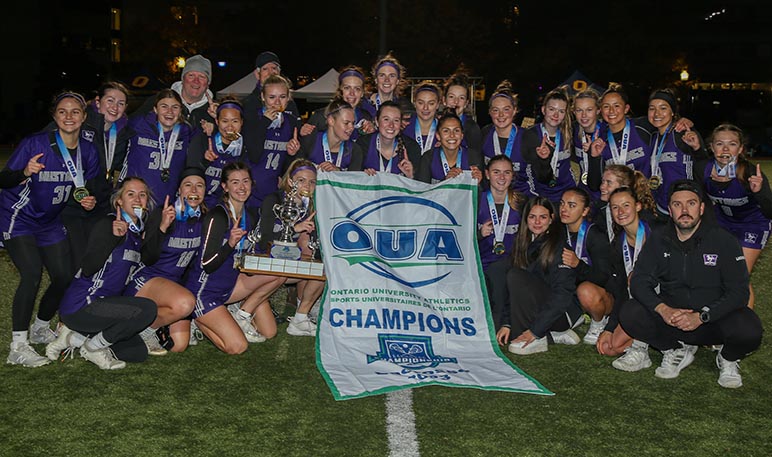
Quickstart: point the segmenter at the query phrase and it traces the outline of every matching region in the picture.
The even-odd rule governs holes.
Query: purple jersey
[[[134,295],[149,280],[156,277],[161,277],[179,283],[192,259],[197,255],[201,244],[201,218],[191,218],[186,221],[175,220],[171,227],[171,232],[166,234],[161,249],[160,256],[156,262],[148,266],[141,263],[131,278],[132,283],[127,289],[125,295]]]
[[[128,231],[122,242],[112,251],[101,269],[90,277],[82,276],[82,271],[78,271],[63,297],[61,302],[59,311],[62,315],[74,313],[98,298],[121,295],[132,271],[140,263],[141,257],[140,251],[141,241],[141,234]]]
[[[204,250],[208,247],[203,239],[194,262],[191,263],[185,286],[196,298],[196,304],[192,315],[197,318],[218,306],[223,305],[230,296],[240,273],[234,266],[234,259],[239,253],[238,245],[230,254],[221,266],[212,273],[207,273],[204,269],[203,260]],[[233,223],[232,219],[228,216],[228,228],[219,240],[215,240],[221,246],[228,242]],[[245,214],[247,231],[253,229],[256,222],[250,219],[248,210]],[[222,210],[228,215],[228,209],[221,204],[212,211]],[[244,249],[248,240],[244,237]]]
[[[520,213],[516,209],[511,208],[508,216],[504,234],[503,243],[506,251],[502,254],[498,254],[494,253],[495,233],[478,240],[478,244],[481,262],[484,270],[491,264],[505,257],[508,257],[512,252],[521,217]],[[484,223],[492,220],[492,216],[490,211],[488,197],[487,199],[488,192],[483,192],[478,206],[477,219],[478,232]],[[503,209],[504,205],[502,203],[497,210],[497,217],[502,217]]]
[[[121,175],[121,180],[131,176],[140,176],[145,180],[157,203],[162,203],[167,195],[171,200],[175,198],[182,170],[185,168],[187,151],[191,138],[195,132],[187,123],[177,124],[181,127],[173,148],[168,144],[173,131],[163,132],[163,142],[171,155],[171,159],[161,151],[160,139],[157,118],[153,111],[144,116],[133,121],[132,126],[136,134],[129,142],[126,160]],[[163,162],[168,160],[168,166]]]
[[[345,141],[340,143],[338,152],[334,152],[330,151],[330,161],[333,165],[337,166],[342,170],[347,170],[350,164],[351,164],[353,152],[353,142],[349,141]],[[318,132],[313,143],[313,148],[308,155],[308,160],[318,165],[326,161],[325,156],[325,149],[323,142],[327,137],[326,132]],[[339,161],[339,152],[342,152],[343,154]]]
[[[401,171],[398,167],[398,164],[401,159],[400,155],[394,155],[392,159],[388,160],[382,157],[377,148],[377,143],[378,133],[373,133],[370,137],[363,163],[362,169],[364,170],[369,168],[378,171],[382,171],[398,175],[403,175]],[[396,147],[398,141],[396,137],[394,140],[394,146]]]
[[[529,172],[529,166],[523,157],[521,151],[523,130],[513,125],[510,135],[513,136],[511,150],[509,147],[509,137],[505,138],[498,137],[494,126],[490,124],[483,129],[483,138],[482,151],[486,167],[490,159],[496,155],[496,147],[493,141],[498,141],[499,145],[500,154],[506,155],[513,161],[514,171],[513,188],[517,191],[530,196],[535,196],[534,178]]]
[[[254,185],[248,203],[248,207],[259,208],[264,197],[278,190],[278,182],[281,176],[288,157],[287,144],[293,137],[295,126],[290,120],[286,113],[281,113],[284,118],[281,126],[274,128],[267,128],[263,148],[263,152],[258,163],[250,163]]]
[[[59,217],[72,195],[74,187],[73,179],[67,168],[63,157],[56,143],[54,133],[46,131],[29,136],[21,142],[8,161],[6,167],[10,170],[23,170],[35,155],[44,153],[37,161],[46,167],[13,187],[0,191],[0,227],[4,239],[31,234],[52,224],[60,224]],[[99,159],[97,149],[93,142],[93,132],[84,130],[80,134],[79,147],[82,164],[78,164],[78,154],[76,150],[68,151],[76,167],[82,168],[85,181],[92,179],[99,173]]]
[[[554,181],[548,183],[544,183],[534,179],[534,189],[536,194],[546,198],[553,202],[559,202],[564,192],[569,189],[575,187],[575,180],[572,174],[571,165],[571,146],[565,138],[561,138],[560,144],[555,146],[554,150],[549,160],[552,160],[553,154],[558,154],[556,170],[553,171],[554,175]],[[545,134],[541,123],[532,127],[541,139]],[[549,139],[555,142],[555,136]]]
[[[447,174],[442,159],[444,154],[442,148],[438,147],[433,149],[430,169],[431,171],[431,183],[434,184],[443,181]],[[464,170],[471,170],[469,163],[469,154],[467,149],[460,148],[457,154],[457,162],[454,164],[447,164],[451,168],[458,167]]]
[[[662,180],[659,188],[652,191],[659,210],[664,213],[668,213],[668,204],[669,200],[668,193],[670,187],[673,182],[683,179],[693,179],[693,157],[679,149],[675,141],[675,134],[671,129],[667,133],[663,147],[660,143],[662,140],[659,134],[653,136],[651,142],[652,160],[656,160],[657,152],[660,146],[662,146],[662,151],[658,158],[659,162],[660,176]]]
[[[640,136],[633,120],[628,120],[630,128],[629,131],[629,137],[625,164],[634,170],[640,171],[647,177],[651,177],[651,148]],[[601,157],[606,166],[615,163],[609,139],[609,128],[607,124],[603,124],[600,133],[600,138],[607,142],[602,152]],[[616,149],[620,155],[623,154],[624,130],[611,135],[617,148]]]
[[[762,214],[759,204],[752,192],[748,192],[737,177],[726,183],[720,183],[713,181],[710,177],[715,161],[709,161],[703,173],[703,182],[705,186],[706,193],[714,204],[717,220],[721,226],[727,228],[736,224],[745,225],[751,225],[768,226],[770,221]]]
[[[221,177],[223,169],[227,164],[241,160],[244,153],[243,141],[237,152],[233,150],[233,154],[224,151],[222,152],[216,151],[218,158],[209,163],[205,171],[205,175],[206,195],[204,199],[207,208],[214,208],[222,199],[223,190],[221,184]],[[234,144],[234,149],[238,146]]]
[[[422,150],[420,154],[424,154],[424,150],[432,150],[437,140],[435,136],[437,120],[433,121],[435,122],[434,131],[430,130],[429,135],[424,135],[420,134],[420,126],[418,126],[418,135],[416,132],[416,128],[419,122],[416,114],[412,114],[407,126],[403,129],[402,134],[416,141]]]

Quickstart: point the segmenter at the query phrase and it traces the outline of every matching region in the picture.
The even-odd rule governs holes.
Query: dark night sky
[[[772,2],[758,0],[650,1],[639,0],[583,2],[557,0],[549,1],[453,0],[441,1],[389,0],[388,5],[387,49],[393,50],[412,76],[446,76],[462,62],[491,89],[503,78],[509,78],[521,95],[534,96],[539,85],[549,90],[577,69],[602,86],[615,80],[647,92],[650,87],[675,83],[680,65],[687,65],[692,77],[704,81],[772,82]],[[293,78],[302,75],[317,76],[329,69],[352,63],[368,68],[379,54],[380,1],[340,0],[333,2],[265,2],[226,0],[179,1],[147,0],[51,2],[31,0],[8,6],[0,25],[5,43],[20,43],[4,49],[6,67],[0,88],[2,130],[0,143],[19,136],[27,119],[39,119],[50,96],[64,86],[89,91],[108,75],[125,80],[142,68],[173,80],[165,65],[174,56],[200,52],[215,60],[228,60],[226,69],[215,68],[212,87],[218,90],[251,71],[257,53],[270,49],[280,54],[284,73]],[[122,7],[122,63],[111,66],[101,43],[109,43],[110,35],[105,4]],[[189,12],[195,4],[200,19],[195,27],[188,19],[175,23],[168,14],[172,5]],[[705,17],[723,8],[726,12],[706,22]],[[511,14],[516,5],[520,15]]]

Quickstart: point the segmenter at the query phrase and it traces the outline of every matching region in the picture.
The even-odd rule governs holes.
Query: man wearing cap
[[[256,60],[256,67],[254,74],[257,82],[254,91],[243,101],[244,109],[245,123],[247,123],[256,116],[263,116],[261,111],[263,106],[262,97],[262,85],[269,76],[276,75],[280,75],[281,69],[280,59],[274,52],[266,51],[260,54]],[[287,105],[285,112],[297,118],[299,117],[299,111],[294,101],[290,99]]]
[[[181,80],[172,84],[171,89],[180,94],[183,102],[183,114],[188,123],[195,128],[199,128],[202,120],[214,123],[214,119],[208,114],[209,102],[214,96],[209,89],[212,77],[212,68],[210,60],[200,55],[195,55],[187,59],[181,75]],[[152,110],[155,102],[155,97],[151,96],[133,113],[132,117],[141,116]]]
[[[695,182],[688,180],[678,180],[673,183],[669,195],[669,212],[673,222],[653,233],[646,242],[633,271],[630,288],[633,299],[626,302],[620,310],[620,322],[625,331],[634,338],[647,343],[663,353],[662,363],[654,375],[661,378],[674,378],[692,362],[699,345],[723,345],[715,358],[720,372],[718,382],[723,387],[735,389],[743,385],[738,362],[760,346],[763,329],[759,317],[747,305],[749,276],[740,245],[732,235],[716,225],[702,220],[704,208],[703,193]]]

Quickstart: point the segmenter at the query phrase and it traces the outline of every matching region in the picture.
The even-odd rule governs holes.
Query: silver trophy
[[[306,215],[307,211],[304,205],[296,201],[298,194],[298,187],[296,182],[290,191],[285,193],[284,203],[273,205],[273,211],[276,217],[281,221],[282,227],[281,231],[278,237],[273,243],[271,250],[271,257],[279,259],[292,260],[299,260],[301,256],[301,250],[294,238],[294,225],[301,220]]]

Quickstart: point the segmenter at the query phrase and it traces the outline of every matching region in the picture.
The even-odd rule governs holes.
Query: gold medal
[[[497,255],[500,255],[504,254],[506,250],[503,242],[495,242],[495,243],[493,247],[493,253]]]
[[[90,194],[87,188],[83,187],[76,187],[73,193],[73,197],[75,201],[79,203],[85,198],[89,196]]]
[[[582,184],[587,185],[588,181],[588,174],[587,172],[583,172],[581,176],[581,180]]]
[[[652,190],[656,190],[660,187],[662,183],[662,178],[657,175],[653,175],[649,180],[649,186]]]

